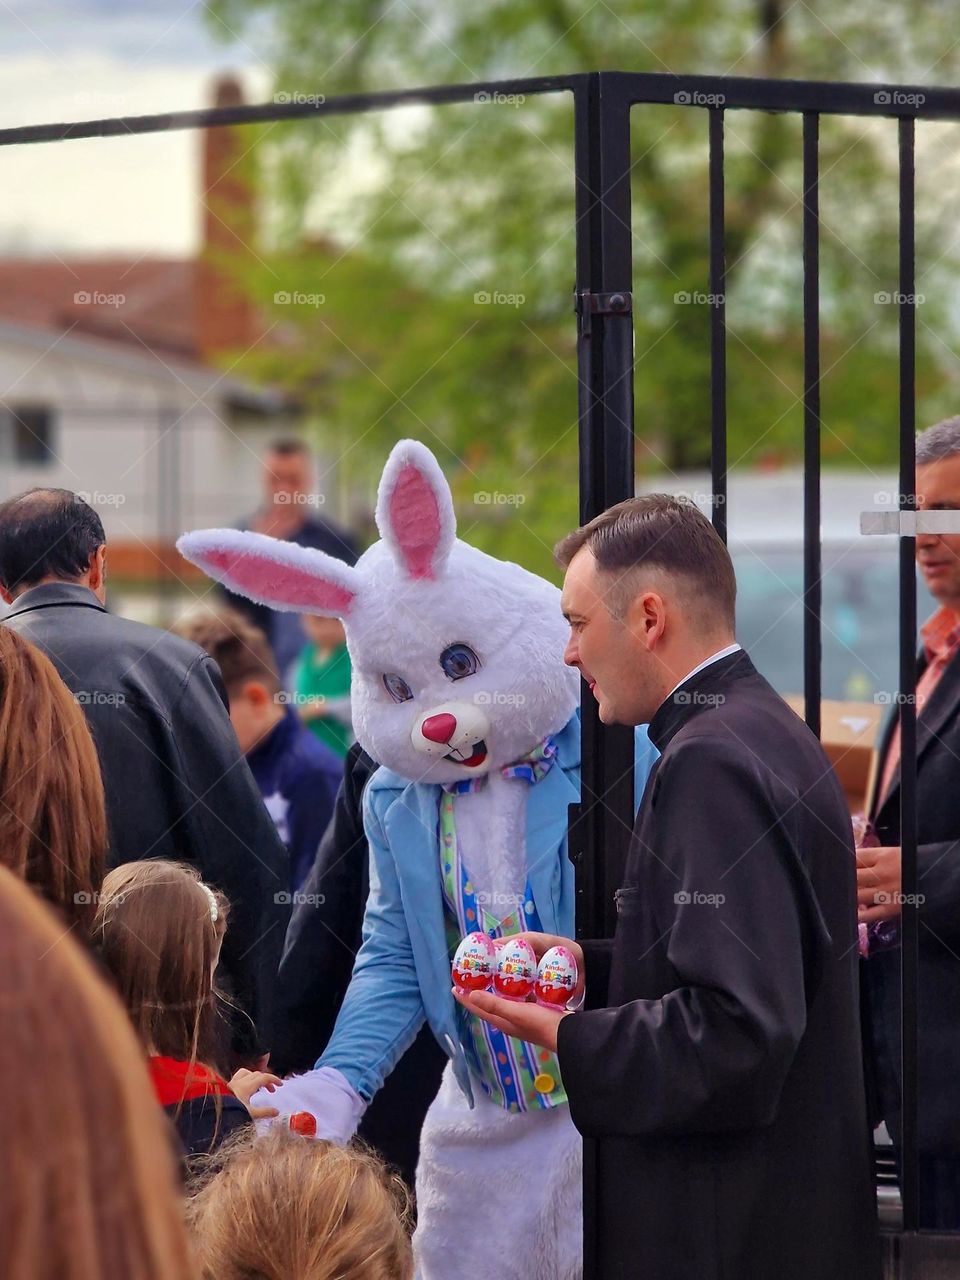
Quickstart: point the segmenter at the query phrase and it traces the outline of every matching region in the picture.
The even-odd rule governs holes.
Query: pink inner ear
[[[259,599],[303,607],[306,611],[321,609],[345,615],[354,601],[354,593],[326,579],[316,577],[292,566],[286,566],[251,555],[222,550],[206,550],[203,557],[205,564],[223,574],[228,580],[228,584]]]
[[[421,471],[411,464],[406,464],[400,471],[389,499],[389,515],[390,527],[402,553],[408,573],[414,578],[430,578],[434,577],[433,562],[441,531],[440,508],[436,495]]]

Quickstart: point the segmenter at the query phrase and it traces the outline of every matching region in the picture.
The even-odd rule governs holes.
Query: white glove
[[[279,1118],[256,1121],[257,1130],[262,1133],[266,1127],[289,1115],[303,1111],[311,1113],[317,1121],[317,1138],[330,1140],[339,1145],[346,1145],[354,1135],[368,1103],[350,1086],[343,1074],[331,1067],[320,1067],[286,1080],[271,1091],[263,1087],[253,1095],[250,1101],[252,1107],[274,1107],[281,1113]]]

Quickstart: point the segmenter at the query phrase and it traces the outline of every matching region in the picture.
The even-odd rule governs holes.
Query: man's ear
[[[262,709],[274,701],[275,697],[260,680],[252,679],[245,682],[242,687],[242,696],[258,709]]]
[[[633,635],[649,649],[654,648],[664,632],[666,620],[666,605],[663,596],[654,591],[645,591],[637,594],[631,602],[624,620],[625,624]]]
[[[102,597],[105,592],[106,564],[106,544],[100,544],[91,557],[88,572],[88,585],[92,591]]]

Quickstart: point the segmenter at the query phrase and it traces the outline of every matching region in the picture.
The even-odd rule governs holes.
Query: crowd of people
[[[357,1144],[346,1150],[313,1140],[283,1119],[257,1138],[255,1120],[277,1118],[276,1108],[252,1106],[251,1095],[280,1081],[269,1066],[276,973],[293,898],[311,869],[339,789],[349,745],[349,663],[341,629],[322,620],[304,622],[301,645],[281,682],[278,657],[263,630],[223,600],[167,633],[114,615],[106,607],[107,546],[98,513],[71,492],[40,489],[18,496],[0,507],[0,582],[10,607],[0,628],[0,912],[6,961],[0,982],[3,1052],[11,1072],[26,1075],[5,1145],[8,1188],[1,1210],[5,1274],[18,1278],[320,1278],[391,1279],[412,1276],[410,1192],[379,1155]],[[295,442],[280,442],[264,459],[271,486],[285,474],[302,487],[308,454]],[[338,550],[355,559],[349,539],[330,533]],[[304,539],[316,538],[318,521],[305,521]]]
[[[37,488],[0,504],[0,591],[10,607],[0,626],[0,1049],[16,1099],[6,1129],[7,1186],[0,1196],[6,1275],[19,1279],[409,1280],[414,1176],[422,1124],[449,1056],[424,1025],[363,1115],[357,1144],[313,1140],[309,1121],[269,1102],[286,1076],[313,1067],[331,1036],[360,944],[370,876],[362,797],[379,763],[352,738],[350,658],[338,619],[269,608],[223,589],[167,632],[120,617],[107,609],[109,550],[98,513],[69,491]],[[733,636],[733,568],[708,526],[667,502],[604,514],[558,546],[571,639],[564,660],[582,673],[606,723],[646,724],[660,756],[640,810],[613,947],[576,949],[589,974],[585,1015],[554,1021],[535,1006],[457,994],[467,1012],[557,1056],[579,1132],[603,1138],[597,1166],[613,1187],[608,1231],[628,1238],[640,1189],[663,1197],[662,1239],[632,1246],[651,1259],[678,1245],[669,1196],[688,1196],[690,1173],[728,1160],[729,1185],[714,1205],[736,1219],[738,1195],[807,1144],[811,1180],[830,1163],[847,1188],[849,1226],[862,1210],[862,1187],[844,1173],[863,1115],[804,1139],[796,1125],[829,1109],[864,1106],[854,960],[824,979],[832,940],[859,925],[866,1075],[872,1118],[900,1137],[898,1044],[899,738],[890,724],[856,856],[856,886],[836,879],[836,851],[854,846],[842,796],[813,741],[751,666]],[[941,608],[924,627],[918,686],[919,856],[923,907],[920,957],[921,1173],[923,1225],[960,1230],[960,1037],[948,1011],[960,989],[960,964],[951,948],[960,902],[960,819],[953,776],[960,707],[960,534],[918,534],[917,562]],[[297,440],[279,440],[264,455],[265,504],[241,526],[356,564],[359,549],[347,533],[312,513],[310,455]],[[960,509],[960,418],[919,436],[917,489],[921,506]],[[698,849],[698,888],[722,885],[733,909],[682,925],[670,868]],[[657,572],[706,585],[682,611],[638,589],[631,574],[650,560]],[[709,856],[725,823],[769,855],[735,872]],[[775,786],[729,752],[729,734],[781,760]],[[703,1251],[703,1275],[727,1246],[690,1220],[686,1248]],[[761,1149],[715,1125],[716,1088],[727,1116],[764,1133]],[[644,675],[622,637],[626,615],[631,645],[658,648],[659,680]],[[731,1039],[721,990],[731,981],[742,1004],[743,1037]],[[694,752],[687,721],[700,704],[712,706],[715,744],[701,727]],[[709,1083],[711,1055],[723,1025],[722,1086]],[[837,1205],[837,1187],[826,1176],[818,1204],[826,1220]],[[671,1165],[663,1128],[684,1140],[684,1167]],[[661,561],[650,529],[671,530],[673,560]],[[681,1003],[651,996],[697,974]],[[811,1016],[809,990],[830,988]],[[802,846],[805,870],[784,869]],[[762,1057],[766,1093],[752,1083]],[[864,1245],[851,1226],[850,1257]]]

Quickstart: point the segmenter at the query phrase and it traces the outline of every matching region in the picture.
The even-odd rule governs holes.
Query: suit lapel
[[[924,754],[939,737],[948,720],[956,714],[960,700],[960,650],[953,657],[943,672],[927,705],[917,717],[917,760],[918,766]],[[885,797],[878,797],[880,805],[876,818],[899,796],[901,775],[899,762],[891,779],[889,791]],[[885,732],[884,760],[889,749],[896,714]],[[926,659],[922,656],[918,662],[918,679],[926,668]]]

